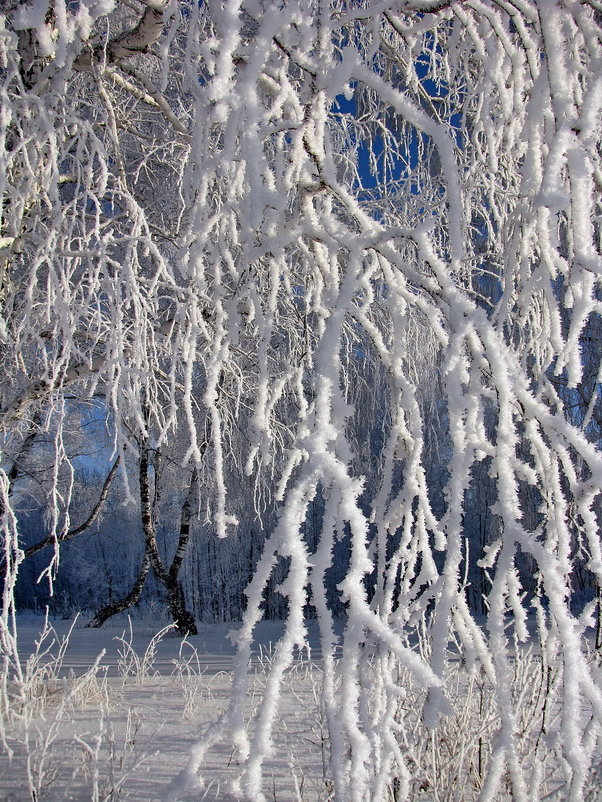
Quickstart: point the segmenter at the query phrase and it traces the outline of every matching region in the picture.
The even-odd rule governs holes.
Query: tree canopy
[[[445,676],[451,658],[486,676],[500,714],[483,777],[483,801],[504,789],[516,799],[538,798],[542,774],[521,755],[513,655],[526,644],[538,643],[543,665],[561,672],[546,691],[540,763],[561,756],[570,799],[579,799],[594,758],[602,714],[602,697],[587,644],[602,587],[601,516],[601,376],[600,133],[602,30],[599,3],[574,0],[229,0],[194,1],[33,0],[4,5],[0,18],[0,257],[2,432],[7,458],[1,478],[5,573],[2,632],[5,655],[14,654],[12,590],[24,555],[11,499],[11,469],[37,432],[48,433],[54,454],[48,506],[51,538],[70,529],[71,487],[64,431],[75,404],[101,397],[114,453],[147,460],[148,451],[177,446],[179,464],[196,473],[215,534],[227,538],[240,524],[232,510],[244,476],[258,515],[269,509],[270,530],[248,586],[231,704],[172,788],[174,796],[195,781],[206,749],[226,736],[241,750],[240,794],[262,800],[261,766],[269,746],[282,675],[305,640],[304,618],[309,608],[319,621],[324,665],[322,696],[331,737],[331,766],[335,800],[384,800],[387,787],[406,799],[412,770],[400,707],[404,687],[420,688],[420,716],[435,729],[446,713]],[[266,587],[278,567],[285,622],[261,704],[248,723],[242,705],[254,626],[262,618]],[[333,585],[333,554],[343,540],[348,554],[345,578]],[[129,488],[125,459],[119,473]]]

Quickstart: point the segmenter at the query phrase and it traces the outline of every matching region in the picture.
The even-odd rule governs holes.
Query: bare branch
[[[113,480],[115,476],[121,461],[121,456],[118,455],[105,479],[96,503],[85,521],[81,524],[69,530],[58,537],[50,536],[29,547],[24,550],[24,557],[27,558],[38,552],[47,546],[68,541],[78,536],[92,526],[98,517],[106,500]]]

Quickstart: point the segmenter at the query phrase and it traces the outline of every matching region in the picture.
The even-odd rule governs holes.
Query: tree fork
[[[185,512],[186,502],[182,513],[183,524],[180,529],[180,542],[172,566],[172,570],[166,570],[158,551],[154,518],[154,512],[158,499],[158,488],[155,484],[155,492],[151,498],[149,475],[149,448],[147,444],[141,451],[139,467],[139,475],[141,510],[141,516],[146,546],[154,574],[164,587],[167,593],[167,603],[177,631],[182,635],[190,635],[197,634],[197,629],[192,614],[186,609],[183,591],[177,577],[182,554],[188,539],[189,515]],[[191,481],[191,487],[187,501],[195,485]],[[155,477],[157,477],[158,463],[155,467]]]

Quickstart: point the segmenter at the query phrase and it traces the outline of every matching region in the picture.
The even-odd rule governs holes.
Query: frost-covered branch
[[[112,65],[145,52],[161,37],[164,27],[164,13],[169,4],[169,0],[145,0],[146,8],[135,27],[131,28],[112,38],[107,42],[80,54],[75,60],[73,65],[75,70],[82,71],[91,71],[95,64],[102,63]]]
[[[58,459],[63,459],[64,393],[104,396],[114,444],[140,454],[138,482],[145,518],[146,550],[133,593],[152,566],[161,580],[170,574],[153,541],[150,454],[176,441],[187,471],[196,469],[209,523],[219,537],[246,536],[241,508],[269,530],[249,586],[230,705],[172,787],[173,798],[202,776],[204,755],[221,739],[239,748],[240,768],[233,792],[260,801],[283,678],[306,639],[306,613],[317,616],[324,662],[322,700],[330,734],[330,776],[337,801],[411,798],[421,779],[412,777],[412,725],[402,700],[411,691],[422,723],[441,729],[450,710],[444,686],[458,651],[468,671],[485,678],[492,690],[497,732],[480,768],[481,799],[547,795],[550,754],[563,769],[566,797],[580,798],[593,760],[592,729],[602,726],[602,702],[587,643],[602,579],[599,324],[601,308],[600,155],[600,18],[593,5],[570,0],[364,3],[227,0],[160,10],[150,5],[134,20],[122,9],[107,15],[94,4],[99,19],[84,32],[83,12],[32,19],[32,7],[1,30],[3,115],[0,120],[3,430],[9,433],[37,409],[52,410]],[[542,712],[558,710],[558,726],[548,732],[536,769],[522,751],[514,655],[531,643],[559,673]],[[245,711],[248,661],[267,597],[278,597],[286,620],[263,698],[250,718]],[[44,76],[25,92],[16,29],[38,44]],[[5,519],[10,565],[20,562],[13,519]],[[579,710],[585,709],[595,723],[586,731]],[[92,48],[81,56],[75,33]],[[54,520],[60,521],[61,501],[56,490]]]

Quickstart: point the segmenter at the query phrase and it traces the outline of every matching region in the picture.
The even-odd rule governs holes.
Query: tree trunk
[[[139,599],[151,565],[150,555],[147,548],[145,551],[137,579],[132,589],[128,595],[121,599],[111,603],[102,608],[86,626],[96,628],[100,627],[111,617],[128,609],[136,603]]]
[[[167,591],[167,601],[177,632],[184,636],[198,634],[193,616],[186,609],[183,591],[178,581],[178,573],[185,547],[188,541],[191,498],[196,483],[191,482],[191,486],[182,510],[179,545],[170,570],[166,569],[158,552],[154,514],[159,496],[157,483],[152,498],[151,496],[149,476],[149,449],[147,445],[141,452],[139,470],[139,478],[142,522],[146,545],[154,574]],[[160,456],[157,452],[155,462],[155,479],[157,479],[160,465]]]
[[[179,571],[189,541],[190,531],[190,522],[193,504],[197,496],[199,475],[196,466],[192,472],[189,489],[181,509],[180,525],[178,545],[168,572],[169,581],[168,594],[168,603],[176,624],[179,620],[182,624],[183,634],[198,634],[193,616],[187,611],[182,587],[178,580]]]
[[[194,618],[190,612],[186,609],[184,594],[181,585],[176,581],[170,581],[167,590],[168,596],[167,601],[177,632],[183,636],[199,634],[198,632]]]
[[[159,499],[160,454],[156,452],[154,465],[155,477],[154,493],[151,493],[149,474],[150,463],[149,456],[151,450],[146,444],[141,450],[139,466],[139,482],[142,524],[145,540],[145,554],[135,585],[127,596],[102,608],[89,623],[89,627],[99,627],[112,616],[124,611],[136,603],[139,599],[150,568],[166,591],[168,607],[178,633],[184,636],[197,634],[197,628],[192,614],[187,610],[183,590],[178,580],[179,571],[189,540],[191,513],[198,489],[198,469],[194,469],[191,476],[190,486],[183,503],[181,512],[178,545],[170,566],[167,571],[159,554],[156,538],[155,512]]]

